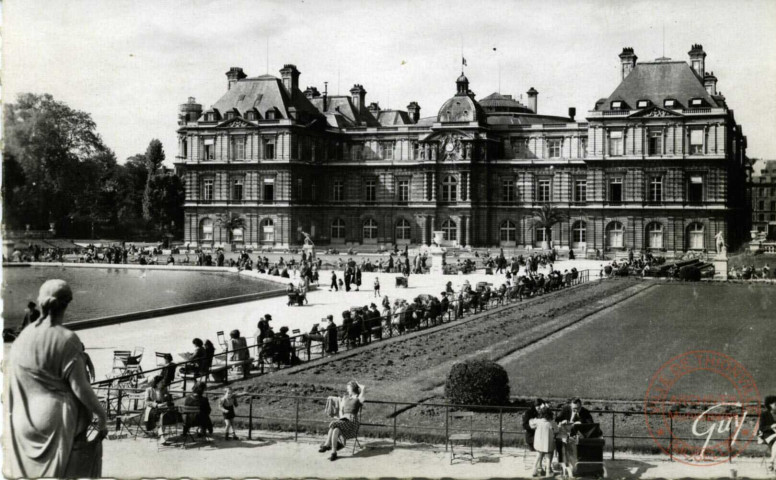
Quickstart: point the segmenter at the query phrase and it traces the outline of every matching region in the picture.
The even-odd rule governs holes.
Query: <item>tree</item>
[[[146,185],[148,181],[148,170],[145,154],[137,154],[128,158],[126,162],[121,167],[118,173],[118,189],[117,222],[123,226],[140,226],[144,222],[143,213],[143,204]]]
[[[544,229],[545,233],[545,239],[548,238],[547,233],[554,225],[567,219],[568,217],[565,213],[561,211],[556,207],[549,203],[543,205],[539,208],[532,211],[533,225],[538,228]]]
[[[60,223],[59,227],[68,226],[76,209],[82,212],[99,210],[96,206],[87,204],[98,200],[94,193],[85,187],[82,174],[93,167],[89,162],[105,163],[113,154],[103,143],[96,129],[96,125],[88,113],[76,110],[46,94],[21,93],[17,96],[16,103],[5,104],[5,134],[4,157],[13,159],[18,165],[13,184],[9,184],[4,197],[4,207],[7,219],[12,221],[11,228],[29,224],[34,228],[48,228],[50,222]],[[4,166],[15,168],[11,162]]]
[[[228,213],[226,214],[218,214],[216,217],[215,225],[222,229],[226,230],[228,234],[228,242],[231,243],[233,231],[236,229],[245,229],[245,219],[242,217],[233,213]]]
[[[143,201],[143,217],[149,221],[157,221],[160,220],[152,217],[151,210],[149,194],[150,196],[150,184],[152,180],[157,174],[165,158],[165,156],[162,144],[158,139],[152,139],[149,143],[145,155],[147,174],[147,179]]]
[[[160,230],[171,227],[173,223],[177,226],[182,226],[183,220],[183,205],[185,198],[185,192],[183,184],[179,176],[173,174],[167,175],[160,175],[150,176],[146,187],[144,201],[144,215],[147,209],[148,216],[151,220],[156,228]]]

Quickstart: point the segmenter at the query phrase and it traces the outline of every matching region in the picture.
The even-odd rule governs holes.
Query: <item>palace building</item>
[[[285,65],[278,76],[249,77],[237,66],[227,71],[227,92],[211,106],[205,109],[192,98],[179,108],[179,151],[175,166],[186,182],[184,241],[192,246],[283,247],[300,243],[306,231],[317,245],[429,244],[433,231],[443,231],[448,246],[547,247],[585,251],[650,250],[671,255],[690,250],[714,249],[714,235],[721,230],[731,247],[747,239],[751,219],[746,194],[746,138],[717,86],[717,77],[705,70],[705,53],[700,45],[693,45],[687,62],[664,58],[639,63],[632,48],[625,48],[619,56],[623,81],[607,96],[597,101],[582,121],[571,107],[566,117],[540,114],[537,90],[530,88],[525,104],[510,95],[494,93],[477,100],[464,73],[457,78],[452,96],[431,116],[421,116],[421,106],[411,101],[405,110],[385,110],[366,100],[367,89],[357,83],[346,96],[323,95],[314,86],[301,90],[297,66]],[[548,230],[536,226],[532,213],[547,204],[565,217]]]

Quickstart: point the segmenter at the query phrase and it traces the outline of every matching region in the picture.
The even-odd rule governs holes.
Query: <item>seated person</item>
[[[199,409],[197,413],[187,414],[184,423],[183,431],[184,435],[188,434],[192,426],[198,429],[197,435],[201,437],[213,434],[213,425],[210,417],[211,409],[208,398],[203,394],[207,386],[203,383],[198,381],[195,385],[191,394],[185,398],[184,405],[190,407],[195,406]]]
[[[581,399],[577,398],[574,398],[570,400],[569,404],[563,407],[556,417],[555,421],[558,425],[573,424],[590,424],[594,423],[593,417],[587,409],[583,407]],[[556,442],[556,449],[558,456],[558,463],[563,463],[563,448],[562,441],[558,439]],[[555,464],[553,464],[553,468],[555,468]]]
[[[758,443],[763,443],[768,446],[770,453],[767,468],[769,472],[774,472],[776,460],[776,396],[769,396],[764,399],[764,408],[762,409],[758,424]]]
[[[243,375],[245,378],[248,374],[250,363],[250,359],[246,339],[240,335],[239,330],[232,330],[230,333],[230,347],[233,353],[230,360],[240,364],[243,371]]]
[[[145,406],[143,417],[143,422],[145,430],[149,432],[154,430],[162,415],[170,413],[174,416],[174,412],[169,411],[173,404],[171,396],[168,392],[166,383],[161,375],[153,377],[150,386],[146,389]],[[162,423],[159,424],[159,433],[160,439],[164,444],[165,440],[163,434]]]
[[[288,365],[291,363],[292,349],[291,340],[287,333],[289,330],[287,326],[284,326],[280,328],[279,334],[274,337],[275,352],[275,356],[274,358],[276,362],[284,365]]]
[[[337,459],[337,455],[336,451],[344,447],[346,440],[356,438],[359,427],[359,419],[358,415],[364,403],[364,387],[353,380],[347,383],[347,393],[339,400],[339,419],[330,423],[326,440],[318,450],[322,453],[334,449],[330,456],[330,460],[333,461]]]
[[[199,338],[195,338],[191,341],[195,348],[193,353],[186,364],[181,367],[181,374],[188,374],[201,375],[203,371],[207,372],[206,363],[207,359],[203,341]]]
[[[169,353],[165,353],[164,356],[165,365],[162,368],[160,374],[163,378],[166,385],[169,386],[174,382],[175,378],[175,373],[177,366],[173,361],[173,356]]]

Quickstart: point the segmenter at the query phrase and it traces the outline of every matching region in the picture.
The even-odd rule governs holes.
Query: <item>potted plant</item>
[[[231,248],[232,244],[232,236],[235,229],[245,229],[245,219],[233,213],[229,213],[217,215],[215,224],[220,228],[226,230],[227,234],[227,243]]]
[[[552,204],[545,204],[538,208],[533,210],[532,213],[534,227],[543,229],[545,233],[541,248],[545,250],[551,248],[551,239],[549,239],[552,227],[556,224],[567,219],[567,215]]]

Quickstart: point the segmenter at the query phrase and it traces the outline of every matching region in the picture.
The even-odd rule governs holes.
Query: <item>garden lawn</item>
[[[578,326],[527,352],[506,358],[503,363],[509,374],[513,394],[539,396],[578,396],[589,399],[630,400],[643,400],[650,378],[668,359],[692,350],[714,350],[733,357],[753,375],[762,396],[776,392],[776,369],[772,368],[776,346],[776,286],[764,285],[665,283],[656,285],[646,291],[601,312]],[[708,374],[699,373],[682,381],[681,389],[686,393],[718,395],[734,391],[719,391],[731,386]]]

